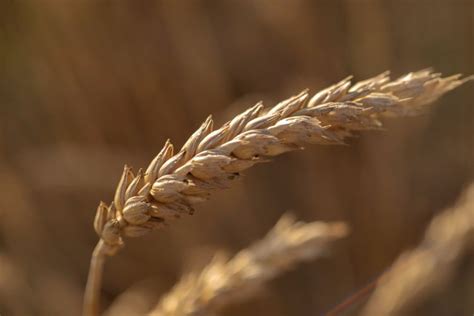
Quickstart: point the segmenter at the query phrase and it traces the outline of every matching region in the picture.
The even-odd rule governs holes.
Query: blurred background
[[[445,74],[474,73],[474,1],[470,0],[363,0],[331,1],[291,0],[159,1],[51,0],[22,1],[2,0],[0,6],[0,315],[79,315],[90,256],[97,239],[92,223],[99,200],[110,202],[124,163],[144,168],[169,137],[179,147],[210,113],[219,124],[261,99],[269,106],[307,87],[314,92],[351,74],[360,80],[390,69],[394,76],[431,66]],[[425,116],[388,121],[385,132],[364,133],[347,146],[316,146],[280,157],[272,163],[253,168],[229,190],[215,194],[210,202],[199,205],[196,213],[165,230],[127,242],[126,248],[107,262],[102,297],[104,308],[127,301],[136,315],[144,314],[184,273],[202,267],[218,248],[234,252],[264,235],[284,211],[291,210],[300,220],[344,220],[353,228],[350,237],[336,245],[329,257],[303,265],[270,283],[267,290],[253,300],[227,308],[222,315],[318,315],[330,309],[385,270],[403,250],[417,245],[430,218],[452,203],[474,175],[474,91],[472,83],[455,90],[437,102]],[[430,315],[472,315],[474,308],[474,260],[472,255],[462,266],[458,276],[430,302]],[[112,308],[108,315],[121,314]]]

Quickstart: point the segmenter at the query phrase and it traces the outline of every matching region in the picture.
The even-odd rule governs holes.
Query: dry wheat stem
[[[106,248],[103,244],[103,240],[99,240],[99,241],[94,250],[92,256],[89,271],[88,280],[85,291],[84,302],[87,302],[87,305],[84,305],[83,313],[89,315],[99,315],[99,309],[98,298],[100,294],[101,285],[104,266],[105,259],[106,257],[104,252]]]
[[[362,130],[372,130],[382,128],[380,118],[413,115],[419,113],[424,106],[472,78],[461,79],[460,74],[444,78],[429,69],[411,73],[391,82],[388,72],[355,84],[348,78],[312,96],[306,90],[280,103],[266,111],[261,103],[256,104],[219,128],[214,130],[212,117],[208,117],[175,155],[172,143],[168,141],[160,152],[152,161],[145,171],[139,170],[136,175],[126,165],[118,185],[113,201],[110,205],[100,202],[93,226],[101,239],[100,248],[96,253],[100,256],[113,256],[123,245],[123,237],[137,237],[164,226],[183,215],[193,213],[193,204],[207,200],[212,191],[225,188],[243,171],[258,163],[285,152],[300,149],[306,144],[344,144],[345,139]],[[97,291],[85,294],[84,315],[97,315],[99,287],[87,286],[87,291]],[[93,277],[98,274],[90,272],[89,276]],[[88,279],[89,283],[98,281]],[[92,259],[96,262],[104,261]]]
[[[250,297],[254,290],[270,279],[282,273],[297,263],[318,257],[325,253],[334,241],[347,235],[347,226],[342,223],[334,223],[314,222],[310,223],[296,222],[292,216],[284,215],[276,225],[264,238],[238,253],[229,260],[224,254],[217,255],[200,273],[190,274],[186,276],[166,295],[162,299],[150,314],[154,316],[188,316],[213,315],[216,310],[231,302]]]
[[[427,298],[447,283],[455,271],[458,264],[463,257],[474,245],[474,184],[472,184],[455,207],[444,212],[436,217],[430,224],[420,245],[413,250],[401,255],[388,272],[384,274],[378,283],[378,286],[368,303],[363,314],[367,316],[375,316],[382,315],[393,316],[418,315],[420,310],[416,307],[421,307]]]

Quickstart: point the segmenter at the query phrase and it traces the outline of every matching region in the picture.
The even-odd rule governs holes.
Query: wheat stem
[[[100,293],[102,281],[103,271],[106,257],[105,250],[105,245],[103,240],[99,240],[93,252],[91,260],[85,293],[84,298],[83,315],[91,316],[95,316],[99,315],[99,307]]]

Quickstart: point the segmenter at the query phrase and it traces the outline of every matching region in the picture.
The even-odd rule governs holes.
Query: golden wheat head
[[[140,170],[135,174],[126,165],[118,185],[113,202],[109,205],[100,202],[93,226],[103,242],[108,254],[112,254],[123,245],[123,237],[138,237],[163,226],[185,214],[193,214],[193,205],[207,200],[212,191],[225,188],[243,171],[258,163],[285,152],[302,148],[306,144],[343,144],[346,138],[358,131],[382,128],[381,118],[419,114],[424,106],[470,79],[460,79],[460,75],[443,78],[430,70],[424,70],[411,73],[391,82],[388,72],[352,85],[350,77],[312,96],[306,90],[265,111],[260,102],[217,129],[213,130],[213,120],[209,116],[175,155],[173,145],[168,140],[163,148],[144,171]]]
[[[347,234],[348,230],[346,225],[342,223],[334,223],[314,222],[310,223],[296,222],[292,216],[284,215],[276,225],[264,238],[238,253],[230,259],[223,255],[217,255],[212,262],[199,273],[185,276],[160,302],[150,315],[155,316],[188,316],[211,315],[220,307],[233,301],[249,297],[256,288],[268,280],[282,273],[300,261],[309,260],[322,255],[334,241],[343,237]]]

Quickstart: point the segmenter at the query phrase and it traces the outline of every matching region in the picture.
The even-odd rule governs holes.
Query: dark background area
[[[124,163],[138,168],[146,166],[169,137],[178,148],[210,113],[219,124],[261,99],[267,106],[309,87],[313,92],[352,74],[358,81],[390,69],[394,76],[431,66],[446,74],[474,74],[474,0],[316,1],[306,0],[204,1],[1,0],[0,11],[0,315],[79,315],[90,255],[97,238],[91,224],[99,200],[110,201]],[[353,228],[350,237],[336,246],[328,258],[305,264],[270,283],[267,290],[254,300],[227,308],[222,315],[319,315],[384,271],[402,251],[417,244],[430,218],[452,203],[474,175],[474,91],[472,82],[441,98],[425,116],[387,121],[385,132],[364,133],[347,146],[313,147],[277,158],[274,162],[253,168],[229,190],[215,194],[210,202],[199,206],[197,212],[167,229],[139,239],[127,240],[126,248],[107,262],[103,291],[105,308],[130,286],[144,295],[134,308],[138,315],[146,310],[186,272],[203,266],[218,248],[234,252],[264,235],[284,211],[291,210],[302,220],[344,220]],[[450,306],[459,307],[459,315],[471,315],[473,311],[474,273],[467,268],[436,301],[440,315]]]

